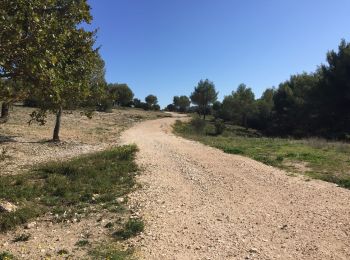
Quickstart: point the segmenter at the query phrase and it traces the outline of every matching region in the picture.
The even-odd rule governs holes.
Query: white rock
[[[119,203],[122,203],[126,200],[122,197],[120,197],[115,200]]]
[[[36,227],[37,223],[36,222],[32,222],[25,225],[26,230],[27,229],[30,229]]]
[[[13,204],[9,202],[5,202],[7,201],[3,202],[0,202],[0,212],[15,212],[17,210],[17,206],[16,206]]]

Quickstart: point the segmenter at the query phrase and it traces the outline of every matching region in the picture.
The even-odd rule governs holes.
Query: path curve
[[[122,139],[123,143],[136,143],[140,149],[136,161],[145,169],[139,177],[143,187],[130,197],[131,205],[141,208],[141,213],[146,222],[146,230],[135,242],[140,248],[139,254],[141,259],[271,259],[350,259],[350,191],[337,187],[333,184],[315,180],[307,181],[300,177],[288,177],[285,172],[241,156],[227,154],[194,141],[186,140],[171,133],[171,126],[177,118],[165,118],[141,123],[124,132]]]

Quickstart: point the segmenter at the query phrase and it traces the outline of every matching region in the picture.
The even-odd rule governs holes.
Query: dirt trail
[[[147,225],[146,231],[134,242],[141,247],[139,254],[142,259],[319,259],[350,259],[350,191],[322,181],[307,181],[300,177],[288,177],[285,172],[244,157],[226,154],[216,149],[208,147],[196,142],[177,137],[171,133],[171,124],[175,123],[176,118],[166,118],[141,123],[123,133],[122,138],[123,143],[135,143],[141,148],[136,161],[146,169],[139,178],[144,187],[130,197],[131,205],[139,207]]]

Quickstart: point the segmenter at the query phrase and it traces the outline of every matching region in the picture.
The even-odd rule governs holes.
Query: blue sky
[[[252,88],[258,98],[266,87],[277,86],[281,82],[289,78],[291,74],[314,71],[318,65],[325,62],[326,51],[336,48],[342,38],[350,41],[350,0],[344,0],[138,0],[89,0],[94,18],[92,27],[99,28],[97,44],[101,46],[101,54],[106,63],[106,78],[108,82],[128,83],[137,97],[142,99],[149,94],[157,94],[161,107],[171,103],[174,95],[189,95],[200,79],[208,78],[214,82],[221,98],[230,93],[242,82]]]

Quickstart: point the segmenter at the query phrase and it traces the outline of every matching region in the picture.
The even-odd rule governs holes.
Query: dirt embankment
[[[128,130],[122,134],[123,143],[136,143],[140,149],[137,160],[146,170],[139,178],[144,187],[132,195],[130,203],[142,209],[147,225],[146,232],[134,241],[140,248],[138,254],[141,259],[350,259],[350,191],[325,182],[313,180],[307,181],[301,177],[289,177],[285,172],[244,157],[226,154],[216,149],[175,136],[171,132],[171,125],[177,119],[167,118],[142,123]]]

